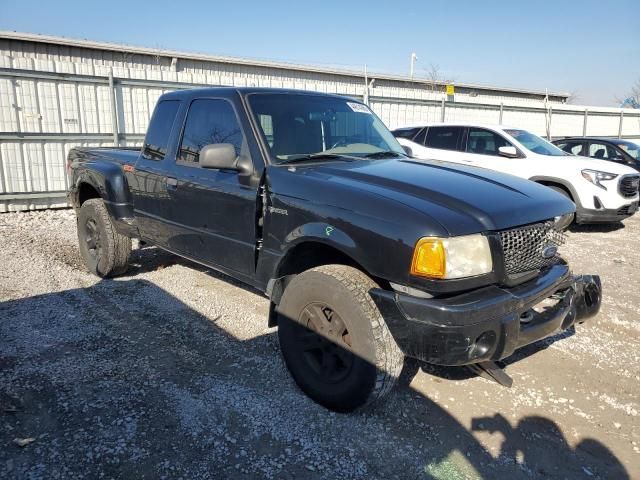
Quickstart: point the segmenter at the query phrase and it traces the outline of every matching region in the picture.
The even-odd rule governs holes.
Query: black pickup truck
[[[442,162],[413,160],[371,110],[357,100],[319,93],[257,88],[211,88],[167,93],[158,100],[142,149],[76,148],[67,157],[71,183],[69,197],[76,211],[80,252],[89,270],[103,278],[126,272],[132,237],[208,266],[261,290],[270,300],[269,326],[277,326],[282,355],[295,381],[312,399],[336,411],[349,411],[377,400],[389,391],[400,374],[406,356],[441,365],[476,365],[505,384],[505,374],[494,365],[518,348],[572,326],[599,312],[602,290],[598,276],[574,276],[557,252],[576,207],[568,200],[544,186],[496,172]]]

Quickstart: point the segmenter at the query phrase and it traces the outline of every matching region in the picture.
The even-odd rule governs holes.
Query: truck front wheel
[[[369,294],[369,290],[377,287],[374,281],[364,273],[352,267],[341,265],[325,265],[304,272],[296,276],[288,285],[277,308],[280,346],[286,364],[295,382],[313,400],[329,409],[341,412],[348,412],[377,401],[387,394],[395,384],[403,367],[404,356],[391,334],[379,310]]]
[[[101,277],[111,277],[123,273],[127,270],[128,260],[131,250],[131,239],[117,232],[106,209],[102,199],[89,199],[83,203],[78,213],[77,226],[80,252],[85,264],[90,272]]]

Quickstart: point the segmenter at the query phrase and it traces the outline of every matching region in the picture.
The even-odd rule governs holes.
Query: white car
[[[576,205],[576,223],[601,223],[618,222],[634,214],[638,209],[640,175],[633,168],[611,162],[572,155],[567,153],[543,139],[523,129],[467,123],[424,123],[395,129],[393,133],[401,144],[409,149],[413,158],[439,160],[487,168],[525,178],[548,186],[570,198]]]

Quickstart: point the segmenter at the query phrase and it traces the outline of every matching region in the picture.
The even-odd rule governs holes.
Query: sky
[[[166,49],[362,70],[366,64],[369,71],[408,75],[411,53],[416,52],[415,77],[426,76],[431,65],[437,65],[442,78],[457,82],[571,93],[578,104],[614,106],[629,93],[633,84],[640,79],[640,0],[581,1],[577,0],[531,1],[416,0],[412,2],[340,1],[217,1],[213,0],[140,2],[116,0],[97,2],[89,0],[0,0],[0,29],[53,35]]]

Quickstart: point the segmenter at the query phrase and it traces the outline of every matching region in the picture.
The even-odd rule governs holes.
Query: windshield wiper
[[[399,156],[403,157],[407,157],[407,156],[399,152],[397,152],[389,150],[382,150],[384,151],[380,151],[371,153],[364,155],[364,158],[376,159],[391,158]]]
[[[279,161],[278,163],[279,165],[296,163],[308,161],[321,160],[334,160],[349,161],[353,161],[357,159],[356,157],[352,157],[345,155],[326,153],[317,153],[315,154],[311,154],[298,156]]]

